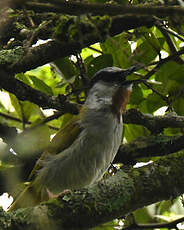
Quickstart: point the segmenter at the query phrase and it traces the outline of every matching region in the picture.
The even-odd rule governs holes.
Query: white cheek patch
[[[119,121],[121,125],[123,122],[122,114],[121,116],[120,114]]]
[[[130,84],[127,88],[128,91],[132,92],[133,84]]]

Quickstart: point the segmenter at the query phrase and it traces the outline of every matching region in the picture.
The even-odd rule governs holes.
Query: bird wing
[[[28,179],[32,181],[20,194],[10,208],[9,211],[12,211],[20,207],[33,206],[37,204],[41,201],[41,195],[33,185],[34,183],[34,177],[37,171],[41,166],[41,162],[49,155],[47,154],[55,155],[59,153],[60,153],[71,145],[81,132],[83,128],[80,126],[79,121],[79,116],[76,116],[62,128],[59,130],[57,134],[56,134],[47,148],[42,154],[40,158],[35,165]]]
[[[41,162],[42,161],[44,160],[46,156],[51,155],[55,155],[59,153],[60,153],[71,145],[78,136],[82,130],[82,128],[79,123],[79,116],[76,116],[62,128],[61,128],[53,138],[51,142],[44,152],[42,154],[40,158],[35,165],[29,176],[28,181],[32,180],[34,176],[36,171],[40,168]]]

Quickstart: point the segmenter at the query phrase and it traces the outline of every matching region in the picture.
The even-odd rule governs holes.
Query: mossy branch
[[[175,113],[168,113],[167,115],[161,116],[154,116],[150,114],[145,114],[135,109],[129,109],[124,116],[124,122],[128,124],[131,123],[131,124],[142,125],[152,132],[150,133],[157,134],[163,131],[164,128],[169,128],[167,127],[174,128],[184,128],[184,116],[179,116]]]
[[[100,17],[100,16],[81,17],[80,20],[73,16],[62,16],[53,14],[34,14],[32,17],[37,27],[37,33],[34,33],[33,28],[26,28],[21,23],[26,20],[20,12],[14,15],[8,15],[12,20],[8,22],[11,24],[11,30],[7,32],[7,27],[3,27],[6,32],[0,31],[2,33],[7,35],[0,40],[4,45],[9,40],[11,35],[15,37],[15,42],[12,43],[10,47],[5,47],[0,52],[0,67],[12,72],[17,73],[26,71],[37,67],[53,61],[59,58],[75,54],[83,48],[87,47],[97,42],[101,42],[105,40],[108,35],[113,36],[127,30],[143,26],[152,26],[154,22],[154,19],[149,17],[131,16],[122,17],[118,16],[114,17],[104,16]],[[35,36],[32,40],[36,41],[39,39],[53,39],[47,43],[34,47],[26,47],[22,44],[32,38],[33,32]],[[43,24],[39,24],[44,21],[48,17],[48,23]],[[16,22],[12,24],[10,23],[13,19]],[[15,43],[21,44],[18,47]],[[15,33],[12,35],[12,31]]]
[[[85,229],[90,228],[122,216],[142,207],[162,200],[166,200],[171,197],[174,198],[184,192],[184,186],[183,182],[184,178],[183,170],[184,158],[183,154],[177,153],[163,158],[149,165],[136,169],[131,169],[127,172],[120,170],[115,175],[87,188],[72,193],[51,201],[42,204],[36,207],[23,209],[19,209],[12,213],[6,214],[1,211],[1,216],[6,218],[6,223],[3,222],[3,218],[1,218],[1,229],[30,229],[45,230],[53,228],[54,229],[80,229]],[[9,224],[7,227],[7,221]]]
[[[68,112],[71,113],[75,114],[79,113],[77,108],[74,104],[67,102],[66,97],[63,95],[56,96],[48,95],[38,90],[34,89],[22,82],[12,76],[13,75],[3,70],[0,70],[0,87],[1,87],[9,92],[13,93],[18,99],[24,101],[24,100],[28,100],[38,105],[43,108],[51,108],[63,111],[63,114]]]
[[[134,165],[139,159],[144,158],[148,158],[165,156],[169,154],[174,153],[183,149],[184,147],[184,136],[166,136],[162,135],[164,136],[157,136],[141,137],[127,144],[125,144],[121,145],[116,156],[114,160],[114,163],[120,163]]]
[[[29,1],[25,3],[25,6],[30,9],[34,9],[36,11],[46,11],[63,13],[68,14],[77,15],[91,13],[95,15],[124,15],[128,14],[137,15],[148,15],[163,16],[182,15],[184,14],[184,10],[182,7],[178,6],[155,6],[147,4],[148,5],[139,5],[137,6],[133,5],[103,4],[94,3],[90,3],[71,1],[50,0],[50,1],[45,2],[33,2]]]

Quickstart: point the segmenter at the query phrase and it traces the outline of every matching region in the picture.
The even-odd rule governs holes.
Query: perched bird
[[[67,189],[73,190],[82,188],[99,181],[101,179],[113,160],[117,152],[121,142],[123,124],[122,123],[122,114],[125,110],[129,99],[132,88],[132,84],[140,82],[142,80],[126,80],[126,76],[135,71],[136,67],[131,67],[125,70],[115,67],[107,67],[97,72],[92,79],[91,79],[87,98],[79,114],[66,125],[53,139],[49,147],[42,155],[31,175],[32,182],[30,184],[13,204],[10,210],[23,206],[32,206],[41,201],[49,199],[49,194],[58,194]]]

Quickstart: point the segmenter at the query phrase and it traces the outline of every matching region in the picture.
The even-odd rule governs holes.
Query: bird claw
[[[60,193],[56,194],[52,193],[47,187],[46,191],[47,189],[48,198],[51,199],[52,199],[60,197],[64,197],[66,195],[70,193],[70,195],[72,191],[68,189],[67,189]]]

